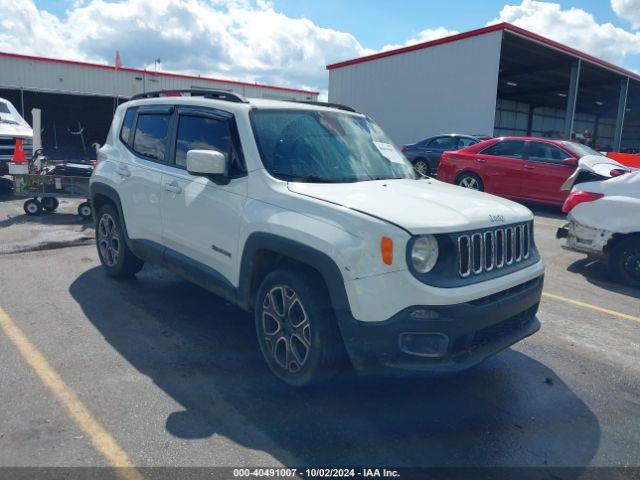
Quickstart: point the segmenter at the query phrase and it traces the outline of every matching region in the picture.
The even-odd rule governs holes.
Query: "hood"
[[[290,191],[343,206],[373,216],[400,226],[413,234],[452,232],[484,228],[494,225],[506,224],[533,219],[528,209],[516,203],[488,194],[471,190],[430,179],[414,180],[392,180],[329,184],[292,182],[287,185]]]
[[[6,137],[33,138],[33,131],[27,122],[21,117],[19,113],[11,103],[5,100],[0,98],[0,137]]]
[[[603,179],[607,179],[612,177],[611,172],[612,170],[619,169],[633,171],[633,168],[623,165],[616,161],[605,156],[597,155],[588,155],[579,160],[578,166],[570,177],[565,182],[561,187],[561,190],[571,190],[579,176],[583,172],[594,175]]]

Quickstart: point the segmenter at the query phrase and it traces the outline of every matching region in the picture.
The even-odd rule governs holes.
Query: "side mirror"
[[[574,167],[578,166],[578,159],[574,158],[567,158],[563,160],[562,159],[562,164],[566,166]]]
[[[187,171],[193,175],[212,177],[212,179],[222,180],[227,177],[227,160],[224,154],[216,150],[189,150],[187,153],[186,163]]]

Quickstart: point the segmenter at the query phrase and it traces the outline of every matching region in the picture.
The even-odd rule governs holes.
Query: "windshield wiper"
[[[271,173],[276,176],[283,180],[295,182],[312,183],[339,183],[339,181],[318,176],[314,175],[296,175],[284,172],[272,171]]]

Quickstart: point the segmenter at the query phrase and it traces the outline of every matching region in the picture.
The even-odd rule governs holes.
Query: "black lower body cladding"
[[[373,370],[382,368],[423,371],[459,371],[470,367],[540,330],[540,323],[536,317],[543,286],[543,275],[532,280],[493,295],[465,303],[448,306],[433,306],[419,305],[405,309],[386,321],[380,322],[364,322],[356,320],[348,314],[339,316],[341,329],[345,344],[354,365],[359,370]]]

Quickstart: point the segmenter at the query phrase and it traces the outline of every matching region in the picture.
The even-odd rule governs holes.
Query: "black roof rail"
[[[334,108],[342,110],[351,112],[358,113],[355,109],[349,106],[341,104],[328,102],[320,102],[308,100],[291,100],[292,102],[299,103],[314,105],[324,106],[325,107]]]
[[[152,91],[134,95],[129,100],[134,100],[150,98],[187,96],[183,94],[188,94],[193,97],[202,97],[212,99],[227,101],[235,103],[248,103],[244,97],[238,94],[232,92],[212,90],[184,89],[178,89],[174,90],[168,90]]]

